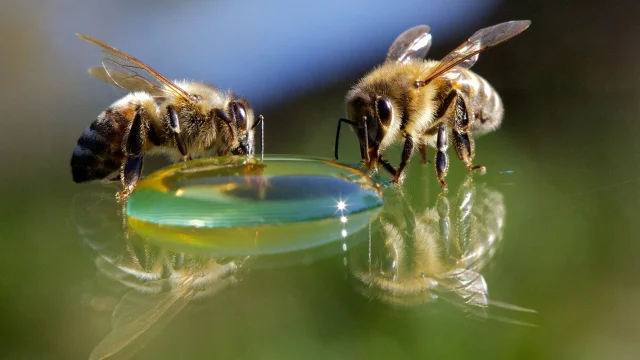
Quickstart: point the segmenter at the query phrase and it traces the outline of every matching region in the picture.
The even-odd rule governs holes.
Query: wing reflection
[[[488,315],[489,307],[520,311],[534,312],[528,309],[489,300],[487,282],[480,272],[493,256],[502,240],[506,211],[502,193],[483,186],[476,186],[468,176],[452,199],[441,193],[433,206],[418,210],[400,191],[388,195],[382,215],[378,218],[379,226],[371,233],[368,247],[362,246],[353,252],[349,267],[351,275],[356,279],[357,287],[364,296],[392,305],[407,307],[440,300],[453,305],[474,317],[498,319],[500,316]],[[504,321],[517,322],[506,318],[499,319]]]
[[[108,192],[77,195],[74,201],[74,221],[83,239],[97,254],[95,261],[99,278],[105,281],[110,293],[122,296],[113,309],[112,320],[112,330],[93,350],[90,359],[127,358],[133,355],[163,329],[172,319],[194,300],[210,297],[237,281],[235,274],[243,265],[246,258],[215,258],[210,256],[194,255],[163,249],[128,231],[122,209]],[[99,298],[87,300],[92,303]]]

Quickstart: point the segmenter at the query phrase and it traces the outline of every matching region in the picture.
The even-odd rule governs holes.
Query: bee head
[[[229,103],[228,110],[230,120],[231,119],[234,130],[237,137],[237,146],[233,147],[231,152],[235,155],[253,154],[254,136],[254,129],[256,125],[253,111],[246,100],[242,99],[235,99]]]
[[[391,101],[387,96],[381,95],[377,95],[368,99],[360,97],[355,97],[350,100],[347,105],[347,110],[349,118],[355,123],[354,128],[359,139],[362,159],[364,160],[367,167],[371,168],[376,164],[380,154],[380,146],[389,126],[392,122],[394,109]]]

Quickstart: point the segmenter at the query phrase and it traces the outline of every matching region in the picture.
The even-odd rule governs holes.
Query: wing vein
[[[99,79],[127,90],[148,92],[152,97],[179,97],[186,101],[192,101],[191,95],[174,83],[169,80],[149,66],[134,57],[123,52],[87,35],[81,34],[77,34],[80,38],[89,42],[101,48],[102,52],[102,66],[90,68],[89,73]]]

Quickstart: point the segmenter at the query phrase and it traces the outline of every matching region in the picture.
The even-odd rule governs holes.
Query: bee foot
[[[441,188],[445,191],[449,190],[448,189],[448,186],[444,179],[438,179],[441,185]]]
[[[401,173],[403,174],[396,175],[392,181],[391,179],[391,184],[395,185],[399,185],[403,183],[405,179],[405,173]]]
[[[473,171],[478,170],[479,173],[481,174],[485,174],[486,172],[486,167],[481,165],[477,165],[475,166],[468,166],[469,170]]]
[[[116,196],[115,196],[118,203],[123,203],[127,200],[130,193],[131,193],[131,189],[126,189],[122,191],[116,193]]]

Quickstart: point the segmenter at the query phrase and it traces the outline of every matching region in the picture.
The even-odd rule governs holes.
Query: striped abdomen
[[[77,183],[82,182],[105,178],[119,170],[125,155],[122,150],[123,136],[128,130],[130,122],[124,115],[117,111],[109,108],[98,116],[98,118],[82,133],[74,149],[70,164],[72,169],[73,181]]]
[[[475,135],[480,135],[495,130],[500,124],[502,120],[504,112],[502,100],[493,87],[484,79],[478,75],[468,70],[462,69],[455,69],[460,73],[460,77],[456,81],[455,88],[459,90],[464,96],[469,114],[472,121],[470,131]]]

